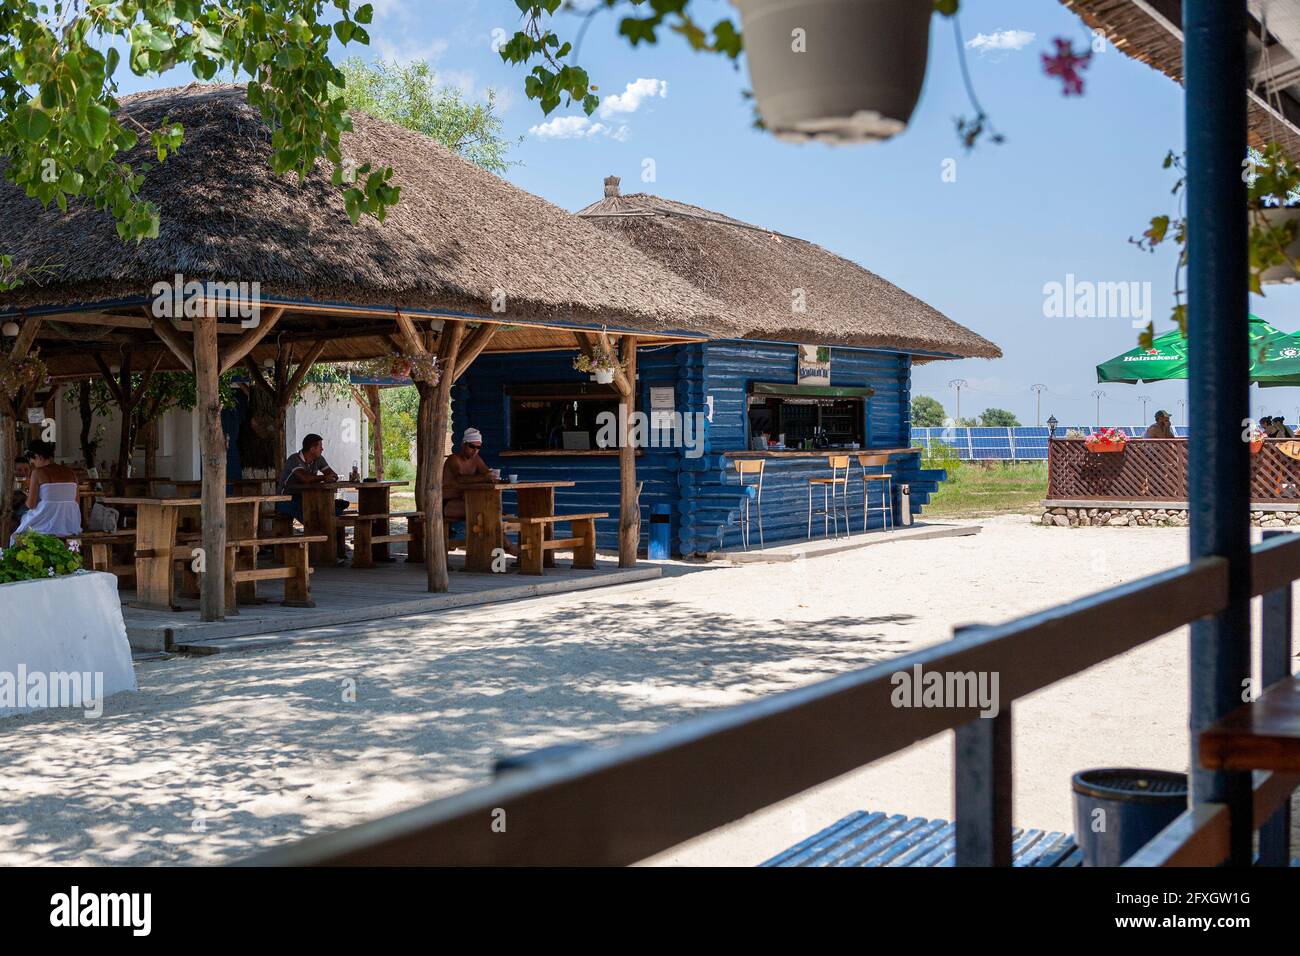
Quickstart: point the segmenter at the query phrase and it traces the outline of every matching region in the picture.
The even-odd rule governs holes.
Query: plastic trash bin
[[[666,504],[655,504],[651,510],[649,537],[647,545],[647,557],[651,560],[667,560],[670,556],[670,526],[671,507]]]
[[[1076,840],[1084,855],[1085,866],[1118,866],[1140,849],[1188,807],[1188,779],[1186,774],[1167,771],[1131,768],[1104,768],[1080,771],[1071,778],[1074,798]]]

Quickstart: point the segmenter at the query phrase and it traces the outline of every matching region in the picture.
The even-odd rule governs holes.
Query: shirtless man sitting
[[[491,479],[491,470],[480,455],[482,436],[478,429],[470,427],[464,431],[459,449],[447,457],[443,469],[443,515],[449,521],[463,521],[467,514],[462,481],[473,482]],[[509,555],[517,556],[517,548],[507,537],[504,548]]]

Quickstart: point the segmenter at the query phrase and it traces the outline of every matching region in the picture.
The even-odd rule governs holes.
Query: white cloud
[[[667,83],[663,80],[651,78],[639,78],[633,82],[627,84],[623,93],[603,97],[599,109],[599,115],[605,119],[624,114],[630,114],[636,112],[645,100],[656,97],[665,98],[667,94]]]
[[[381,60],[405,64],[417,61],[426,61],[435,66],[450,46],[448,39],[436,38],[426,43],[415,43],[408,41],[397,43],[382,37],[375,37],[372,45]]]
[[[982,55],[993,52],[1017,51],[1029,44],[1035,39],[1035,33],[1023,30],[1002,30],[987,34],[980,33],[966,42],[965,47],[976,50]]]
[[[589,117],[580,115],[557,117],[544,123],[532,126],[528,132],[542,139],[589,139],[599,136],[611,137],[619,141],[625,141],[629,133],[627,125],[612,126],[599,122],[593,122]]]

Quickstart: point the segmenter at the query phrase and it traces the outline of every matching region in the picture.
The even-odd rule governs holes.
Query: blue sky
[[[1031,425],[1036,411],[1031,385],[1043,383],[1042,416],[1091,424],[1096,413],[1092,390],[1103,388],[1102,424],[1136,424],[1142,394],[1179,416],[1183,384],[1096,385],[1094,365],[1137,344],[1129,318],[1045,318],[1044,285],[1067,277],[1096,282],[1150,282],[1157,329],[1167,328],[1174,281],[1173,253],[1147,254],[1127,243],[1155,213],[1173,212],[1172,176],[1160,167],[1167,150],[1182,150],[1182,88],[1110,47],[1093,58],[1082,97],[1063,98],[1059,82],[1043,75],[1039,57],[1056,35],[1085,40],[1082,22],[1054,0],[965,0],[961,23],[965,39],[987,38],[966,51],[976,91],[1006,143],[982,143],[968,156],[957,141],[952,119],[971,113],[961,81],[951,23],[934,18],[927,81],[908,131],[885,144],[844,148],[787,145],[751,129],[745,75],[720,58],[694,54],[675,36],[634,51],[615,35],[616,17],[599,13],[586,34],[580,57],[604,96],[619,95],[618,106],[588,120],[563,106],[548,117],[522,95],[523,75],[492,52],[494,29],[512,33],[518,21],[514,0],[376,0],[371,48],[350,48],[369,57],[430,60],[445,81],[477,96],[496,88],[508,134],[521,138],[509,180],[569,210],[599,199],[604,175],[621,175],[625,191],[651,191],[809,239],[883,276],[1002,346],[1004,359],[931,363],[914,371],[914,394],[932,394],[954,413],[950,379],[966,379],[961,411],[967,417],[989,406],[1008,408]],[[1300,328],[1300,289],[1274,286],[1252,309],[1285,331]],[[1252,390],[1253,410],[1300,419],[1300,389]],[[696,0],[699,21],[710,23],[735,9],[720,0]],[[182,82],[172,75],[158,80],[125,79],[123,91]],[[943,163],[955,159],[956,182],[942,180]],[[572,36],[579,20],[561,15],[560,26]],[[640,182],[647,159],[653,162],[655,182]]]

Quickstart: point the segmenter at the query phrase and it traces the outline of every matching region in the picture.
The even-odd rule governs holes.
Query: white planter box
[[[105,696],[137,689],[115,577],[109,573],[93,572],[47,579],[0,584],[0,718],[49,706],[74,704],[79,709],[94,712]],[[85,701],[99,695],[101,701]]]

